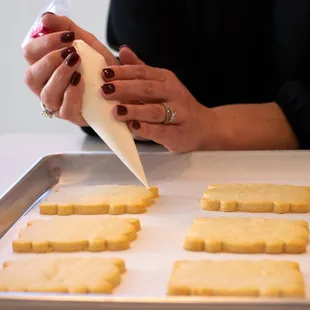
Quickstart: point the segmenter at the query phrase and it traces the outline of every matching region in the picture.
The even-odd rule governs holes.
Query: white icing
[[[132,135],[128,128],[126,123],[120,122],[115,120],[112,114],[113,106],[119,102],[115,101],[108,101],[101,95],[101,86],[104,82],[101,73],[107,64],[103,56],[96,51],[82,40],[75,40],[73,44],[81,58],[81,64],[78,71],[82,74],[85,85],[85,88],[82,100],[82,109],[81,113],[86,121],[100,137],[128,168],[147,188],[149,188],[145,174],[136,146]]]

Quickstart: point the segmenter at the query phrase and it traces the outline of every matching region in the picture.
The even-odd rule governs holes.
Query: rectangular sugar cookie
[[[140,229],[140,223],[138,219],[130,218],[107,217],[109,218],[81,216],[82,217],[58,217],[46,220],[35,220],[27,223],[27,226],[20,231],[18,239],[13,241],[13,251],[22,253],[31,252],[37,253],[56,252],[63,252],[86,251],[96,252],[108,250],[121,250],[128,249],[132,240],[136,239],[137,233]]]
[[[80,257],[55,257],[45,256],[34,258],[11,261],[4,263],[3,267],[0,271],[0,291],[17,292],[44,292],[67,293],[106,293],[110,294],[121,282],[121,276],[126,270],[124,261],[121,259],[105,259],[97,257],[82,258]]]
[[[274,219],[246,218],[222,218],[200,218],[195,220],[192,226],[189,230],[184,243],[184,248],[189,251],[203,251],[215,253],[218,252],[241,253],[267,253],[272,254],[289,253],[293,253],[297,254],[306,252],[309,239],[309,232],[308,223],[300,220]]]
[[[93,186],[75,186],[65,187],[57,189],[53,189],[42,203],[40,203],[40,213],[46,215],[63,215],[82,214],[86,215],[97,214],[110,214],[117,215],[126,213],[133,214],[144,213],[147,211],[147,207],[151,206],[159,195],[157,186],[147,189],[141,186],[129,185],[125,186],[117,185],[95,185]]]
[[[250,296],[300,298],[305,298],[305,293],[304,280],[297,263],[288,261],[276,261],[266,260],[258,261],[236,260],[217,261],[209,260],[201,260],[199,261],[179,261],[175,263],[171,274],[167,292],[168,295],[187,295],[210,296]]]
[[[218,184],[210,185],[206,191],[203,194],[201,201],[201,209],[209,211],[216,211],[233,212],[233,211],[262,213],[266,212],[281,213],[305,213],[310,212],[310,187],[306,186],[299,186],[280,184],[274,184],[254,183],[252,184]]]

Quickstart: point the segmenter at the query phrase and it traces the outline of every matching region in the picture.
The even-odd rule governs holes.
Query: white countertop
[[[42,157],[53,153],[87,151],[111,151],[100,139],[89,137],[83,133],[80,134],[8,134],[4,134],[0,135],[0,197],[25,173]],[[146,143],[138,143],[137,146],[139,151],[166,150],[157,145]]]

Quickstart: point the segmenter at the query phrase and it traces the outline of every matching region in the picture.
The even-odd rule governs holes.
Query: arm
[[[210,148],[210,145],[214,145],[215,148],[230,150],[273,149],[296,149],[298,145],[297,139],[280,107],[274,102],[262,104],[240,104],[216,107],[210,110],[214,113],[213,121],[215,120],[217,124],[214,126],[213,137],[208,135],[205,148]],[[213,139],[215,141],[207,141]]]

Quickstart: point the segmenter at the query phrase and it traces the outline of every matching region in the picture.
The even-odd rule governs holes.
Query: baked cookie
[[[309,230],[307,222],[299,220],[275,219],[247,218],[200,218],[195,220],[192,226],[189,230],[184,243],[184,248],[189,251],[203,251],[215,253],[218,252],[243,253],[267,253],[271,254],[290,253],[301,253],[306,252],[309,238]]]
[[[143,213],[146,212],[147,208],[153,204],[155,198],[159,196],[157,187],[153,187],[149,189],[141,186],[127,185],[129,186],[113,185],[96,185],[92,186],[79,186],[65,187],[57,189],[53,189],[42,203],[40,203],[40,213],[44,215],[63,215],[82,214],[86,215],[97,214],[110,214],[117,215],[126,213],[133,214]]]
[[[129,218],[107,217],[109,218],[81,216],[82,217],[58,217],[47,220],[35,220],[28,223],[27,226],[20,231],[18,239],[13,241],[13,248],[14,252],[26,253],[27,252],[41,253],[52,252],[63,252],[86,251],[96,252],[108,250],[121,250],[128,249],[131,241],[135,239],[140,228],[140,223],[138,219]]]
[[[168,286],[168,295],[187,295],[210,296],[253,296],[276,297],[303,298],[305,297],[304,279],[297,263],[288,261],[276,261],[266,260],[258,261],[236,260],[215,261],[211,260],[201,260],[199,261],[179,261],[175,263],[173,269]]]
[[[201,208],[210,211],[218,211],[231,212],[235,211],[246,212],[254,212],[261,213],[265,212],[284,213],[305,213],[310,212],[310,187],[306,186],[299,186],[280,184],[271,184],[257,183],[255,184],[218,184],[210,185],[206,191],[203,194],[201,201]]]
[[[45,256],[35,258],[11,261],[4,263],[3,267],[0,271],[0,291],[17,292],[44,292],[67,293],[112,293],[114,288],[118,286],[121,282],[121,276],[125,271],[125,264],[123,260],[119,259],[107,259],[96,257],[83,258],[79,257],[55,257]]]

